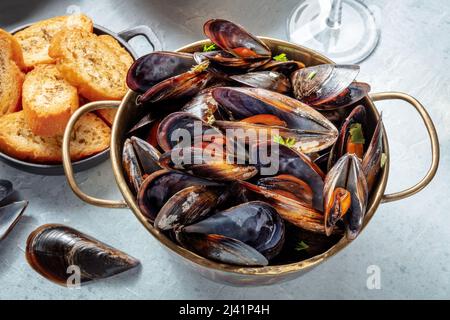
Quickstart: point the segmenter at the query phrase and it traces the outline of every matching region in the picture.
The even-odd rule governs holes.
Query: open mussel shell
[[[197,221],[208,214],[220,202],[219,199],[223,192],[223,188],[199,185],[195,185],[181,190],[172,196],[164,205],[160,210],[154,222],[154,225],[161,230],[168,230],[176,228],[180,226],[188,225]]]
[[[261,201],[252,201],[233,207],[221,212],[216,213],[209,217],[197,223],[182,228],[182,232],[187,233],[214,234],[221,235],[238,240],[252,247],[262,254],[269,260],[278,254],[284,242],[284,232],[285,230],[284,223],[281,218],[273,207],[266,203]]]
[[[0,204],[14,192],[13,185],[9,180],[6,180],[0,179]]]
[[[205,71],[208,65],[207,61],[203,65],[199,65],[191,70],[164,80],[151,87],[144,93],[138,97],[137,102],[141,104],[160,102],[164,100],[172,100],[192,97],[205,88],[208,82],[212,79],[212,75],[210,73]]]
[[[157,51],[146,55],[136,60],[129,70],[127,76],[127,84],[130,89],[139,93],[144,93],[153,86],[167,79],[184,73],[190,70],[196,63],[192,54],[186,53],[182,53],[161,51]]]
[[[160,159],[160,163],[164,168],[185,171],[199,177],[220,181],[248,180],[258,174],[258,170],[254,165],[240,164],[232,159],[227,159],[227,153],[217,150],[216,154],[211,153],[209,150],[195,147],[188,147],[186,148],[176,148],[163,154]]]
[[[132,144],[131,139],[127,139],[124,143],[122,154],[122,165],[127,178],[127,181],[130,187],[132,187],[133,191],[137,193],[143,181],[143,172],[140,166],[138,158]]]
[[[155,220],[160,210],[171,197],[178,192],[188,187],[195,186],[211,186],[218,187],[222,185],[219,183],[193,176],[182,172],[163,170],[159,170],[148,176],[144,181],[139,191],[137,199],[138,199],[138,205],[142,213],[152,222]]]
[[[276,92],[259,88],[248,88],[220,87],[212,90],[212,94],[214,98],[227,112],[233,119],[240,120],[254,116],[264,114],[273,115],[277,117],[286,124],[289,129],[296,130],[296,134],[302,135],[310,143],[298,143],[298,147],[305,153],[318,152],[331,146],[336,140],[338,132],[335,126],[318,112],[310,107],[297,100]]]
[[[256,71],[254,72],[250,72],[243,74],[230,76],[231,79],[237,82],[242,85],[257,88],[261,88],[274,91],[281,93],[286,93],[291,91],[291,85],[290,81],[284,74],[273,71]]]
[[[146,141],[139,138],[134,136],[130,139],[142,170],[142,173],[147,175],[152,173],[161,169],[161,167],[158,162],[161,154],[158,150]]]
[[[267,258],[252,247],[238,240],[221,235],[213,234],[200,234],[177,232],[177,241],[182,244],[186,248],[202,256],[212,260],[227,264],[245,266],[265,266],[269,264]]]
[[[324,203],[325,211],[324,217],[325,225],[328,234],[332,232],[334,225],[330,222],[335,222],[330,216],[332,212],[334,202],[332,198],[335,196],[335,192],[337,188],[341,188],[349,192],[351,197],[351,202],[349,210],[344,217],[344,221],[346,225],[347,234],[347,238],[351,240],[357,237],[362,227],[368,199],[368,189],[366,179],[362,168],[361,161],[356,155],[348,153],[341,157],[328,173],[325,180],[324,193]]]
[[[90,281],[109,277],[126,271],[136,267],[141,263],[138,260],[85,234],[64,225],[52,224],[48,224],[40,227],[31,233],[27,240],[26,255],[27,260],[31,267],[46,278],[60,285],[65,286],[71,285],[70,276],[74,273],[70,271],[70,267],[79,269],[80,273],[80,282],[83,283]]]
[[[307,183],[296,177],[292,175],[288,174],[282,174],[277,176],[271,177],[261,178],[257,180],[257,185],[265,189],[271,190],[282,195],[307,204],[313,207],[313,200],[314,194],[311,188]]]
[[[176,147],[178,148],[191,146],[198,142],[203,143],[214,142],[216,139],[221,142],[219,144],[223,143],[223,134],[216,128],[199,118],[187,112],[176,112],[170,114],[163,119],[160,124],[158,130],[158,142],[161,148],[166,152],[171,150]]]
[[[367,96],[371,89],[369,84],[361,82],[353,82],[350,86],[332,100],[323,104],[314,106],[316,110],[326,111],[330,111],[338,109],[343,109],[357,103]]]
[[[287,174],[297,178],[304,182],[311,188],[313,196],[312,201],[312,205],[316,210],[321,211],[323,210],[323,189],[325,176],[318,166],[311,161],[310,158],[300,152],[282,145],[268,144],[260,143],[253,149],[252,154],[258,157],[257,162],[260,166],[260,174],[265,175],[264,167],[268,167],[270,169],[277,169],[274,175]],[[268,158],[267,159],[262,159],[261,155],[262,151],[260,150],[266,150],[268,154]],[[279,167],[272,167],[277,164]]]
[[[298,61],[291,60],[287,61],[282,61],[270,60],[270,61],[258,68],[258,70],[272,71],[284,74],[286,77],[290,77],[291,74],[295,71],[304,68],[305,66],[304,64]]]
[[[291,80],[295,97],[301,101],[309,105],[314,106],[328,103],[334,99],[345,90],[346,90],[355,79],[359,72],[360,68],[356,65],[343,65],[324,64],[297,70],[291,76]]]
[[[367,150],[364,156],[362,164],[363,170],[366,177],[369,192],[371,191],[375,182],[377,176],[382,167],[381,161],[383,152],[383,126],[382,119],[381,116],[374,131],[371,141]]]
[[[364,129],[366,125],[366,113],[364,105],[358,105],[353,109],[342,124],[340,129],[338,138],[336,142],[330,152],[330,156],[328,160],[328,170],[336,163],[336,161],[340,158],[347,152],[347,143],[350,138],[350,129],[353,124],[361,124],[362,130],[364,135]]]
[[[205,23],[203,29],[206,36],[219,47],[236,57],[247,59],[271,59],[271,51],[267,45],[256,37],[252,35],[240,26],[230,21],[219,19],[211,19]]]
[[[266,63],[268,58],[266,59],[248,59],[237,57],[226,51],[220,50],[221,51],[199,52],[194,53],[194,59],[198,62],[203,61],[207,61],[211,62],[211,68],[208,68],[208,72],[210,72],[216,77],[223,79],[229,79],[229,75],[230,76],[234,74],[239,74],[246,70],[256,68]]]
[[[323,218],[323,214],[305,203],[292,199],[272,190],[267,189],[253,184],[246,181],[239,181],[239,184],[250,192],[254,194],[253,200],[261,200],[271,205],[285,221],[287,221],[299,228],[313,232],[323,234],[325,234],[325,231]]]
[[[211,90],[213,90],[209,88],[203,90],[193,97],[191,101],[184,105],[180,111],[189,113],[199,118],[208,123],[211,123],[215,121],[215,119],[220,118],[219,111],[219,106],[216,100],[212,97]]]
[[[19,202],[14,202],[4,206],[0,208],[0,241],[4,239],[14,227],[17,223],[28,205],[28,201],[17,201]]]

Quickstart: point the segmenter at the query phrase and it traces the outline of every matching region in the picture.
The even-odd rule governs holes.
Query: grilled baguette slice
[[[62,137],[42,137],[34,135],[28,127],[26,123],[23,110],[0,117],[0,151],[20,160],[37,163],[54,164],[62,162]],[[110,139],[110,129],[100,118],[93,114],[89,113],[80,118],[75,127],[71,142],[70,152],[72,161],[80,160],[98,153],[108,148]]]
[[[121,45],[118,41],[111,36],[109,35],[101,35],[97,38],[102,41],[106,44],[113,50],[114,50],[116,54],[125,65],[129,68],[130,68],[134,61],[132,57],[128,51],[123,47]]]
[[[79,106],[77,89],[68,83],[62,76],[58,69],[55,65],[50,64],[48,65],[39,65],[26,75],[23,86],[22,103],[25,119],[28,126],[34,134],[41,136],[49,136],[62,135],[71,115]]]
[[[17,63],[22,64],[20,47],[17,47],[17,42],[6,32],[0,29],[0,116],[12,112],[19,110],[20,108],[22,85],[24,79],[24,75],[21,71]]]
[[[79,93],[90,101],[105,100],[121,100],[127,91],[126,81],[126,77],[129,66],[121,60],[123,59],[116,48],[112,48],[111,44],[107,43],[96,35],[79,29],[73,29],[71,30],[64,30],[57,34],[54,38],[49,49],[49,55],[56,60],[56,64],[66,80],[78,88]]]
[[[88,32],[93,32],[93,23],[90,18],[82,14],[74,14],[72,15],[55,17],[38,22],[23,30],[16,33],[14,36],[21,45],[24,57],[26,67],[30,69],[38,64],[47,64],[55,62],[48,54],[48,50],[51,41],[56,34],[62,30],[68,28],[79,28],[87,31]]]
[[[9,51],[10,59],[14,61],[19,68],[23,71],[25,71],[26,67],[24,61],[23,55],[21,47],[19,43],[11,34],[6,31],[2,29],[0,29],[0,48]]]

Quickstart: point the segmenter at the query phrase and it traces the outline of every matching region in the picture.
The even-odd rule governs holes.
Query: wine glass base
[[[332,26],[328,19],[330,15],[331,7],[331,0],[303,0],[293,11],[288,20],[288,35],[289,41],[300,44],[317,51],[325,55],[336,63],[358,63],[369,57],[376,47],[379,41],[380,33],[374,15],[365,4],[357,0],[342,0],[342,18],[339,26]]]

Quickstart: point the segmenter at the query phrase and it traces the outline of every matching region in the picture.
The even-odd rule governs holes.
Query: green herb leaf
[[[285,62],[289,60],[288,59],[285,53],[282,53],[273,57],[273,60],[281,62]]]
[[[203,52],[208,52],[212,51],[217,50],[217,46],[214,44],[209,44],[211,45],[205,44],[203,47]]]
[[[317,74],[317,72],[315,71],[311,71],[313,72],[310,72],[307,78],[307,80],[312,80]]]
[[[380,166],[382,169],[385,165],[387,160],[387,155],[384,153],[382,153],[381,156]]]
[[[350,133],[351,142],[357,144],[364,144],[365,142],[364,136],[362,130],[362,125],[359,123],[355,123],[350,126],[349,134]]]
[[[283,139],[283,137],[277,135],[273,137],[273,141],[277,143],[288,147],[291,148],[296,144],[296,140],[293,138],[289,138]]]
[[[296,251],[300,251],[307,250],[309,248],[309,244],[308,246],[304,241],[300,241],[299,244],[298,242],[295,248]]]

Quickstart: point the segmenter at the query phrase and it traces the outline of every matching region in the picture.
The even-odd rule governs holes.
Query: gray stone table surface
[[[395,299],[420,298],[450,298],[450,213],[449,175],[450,127],[450,2],[445,0],[403,0],[399,1],[374,0],[365,2],[378,8],[382,37],[376,52],[362,64],[359,79],[371,83],[373,92],[396,90],[408,93],[418,98],[427,108],[435,122],[440,138],[442,155],[440,168],[434,181],[421,193],[402,201],[381,205],[369,226],[354,243],[332,259],[300,278],[290,282],[263,288],[236,288],[213,283],[178,265],[146,231],[128,210],[101,209],[85,204],[73,195],[64,177],[50,177],[27,174],[0,163],[0,178],[11,179],[23,198],[30,200],[30,204],[23,218],[7,239],[0,243],[0,298],[51,299],[219,299],[234,298],[238,299],[381,298]],[[150,25],[156,32],[167,50],[172,50],[202,37],[202,25],[208,18],[219,17],[231,19],[246,26],[252,33],[286,39],[286,18],[298,1],[240,0],[152,0],[48,1],[0,0],[0,28],[11,29],[22,24],[65,13],[69,6],[74,5],[93,18],[95,22],[116,31],[141,24]],[[141,260],[142,268],[133,272],[71,290],[60,287],[46,280],[32,270],[24,258],[26,238],[32,230],[45,223],[63,223],[79,229],[125,251]],[[397,191],[413,184],[423,176],[430,163],[430,146],[424,127],[415,111],[402,102],[384,102],[377,104],[383,112],[391,150],[391,169],[388,191]],[[109,162],[77,175],[83,190],[107,198],[120,198]],[[366,285],[368,268],[373,264],[381,269],[381,289],[369,290]],[[137,39],[134,43],[142,54],[148,49]]]

